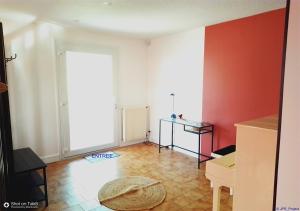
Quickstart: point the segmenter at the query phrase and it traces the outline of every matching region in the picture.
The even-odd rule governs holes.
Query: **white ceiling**
[[[79,26],[107,32],[122,33],[141,38],[151,38],[162,35],[181,31],[201,26],[211,25],[217,23],[248,16],[284,7],[286,0],[0,0],[0,19],[4,24],[5,34],[9,33],[33,21],[38,20],[46,21],[66,25]]]

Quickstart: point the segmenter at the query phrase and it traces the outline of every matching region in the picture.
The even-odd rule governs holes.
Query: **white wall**
[[[283,107],[282,119],[280,152],[279,161],[277,195],[277,207],[287,207],[296,208],[300,209],[300,166],[299,162],[300,148],[300,132],[299,128],[300,124],[300,114],[299,110],[300,106],[300,85],[299,81],[300,77],[300,43],[299,39],[300,35],[300,1],[296,0],[291,0],[287,46],[285,71]]]
[[[15,148],[30,147],[48,161],[57,160],[59,153],[59,143],[60,139],[58,106],[57,97],[57,57],[56,53],[65,41],[80,43],[84,45],[99,45],[114,49],[118,55],[118,79],[119,107],[130,106],[143,106],[147,104],[147,71],[146,66],[147,46],[145,40],[122,37],[106,34],[96,33],[92,31],[59,27],[51,24],[39,23],[31,25],[20,31],[5,37],[6,41],[7,53],[17,53],[19,57],[8,65],[8,75],[12,122],[13,142]]]
[[[185,118],[197,121],[202,120],[202,89],[204,42],[204,27],[189,31],[163,37],[151,40],[148,51],[148,90],[150,110],[150,121],[151,139],[158,144],[158,138],[159,118],[164,117],[170,117],[172,110],[172,100],[169,93],[175,93],[175,113],[179,114],[182,113]],[[177,144],[187,147],[193,150],[197,150],[198,144],[197,135],[184,132],[182,126],[176,126],[174,139]],[[164,124],[162,128],[162,139],[165,144],[170,144],[170,124]]]
[[[14,148],[30,147],[45,159],[57,158],[58,154],[58,124],[56,102],[56,93],[54,87],[56,86],[55,77],[55,61],[54,40],[47,26],[32,24],[27,27],[23,30],[9,37],[5,37],[6,44],[11,47],[7,50],[11,53],[17,53],[18,58],[8,64],[8,77],[9,91],[12,125],[13,142]]]

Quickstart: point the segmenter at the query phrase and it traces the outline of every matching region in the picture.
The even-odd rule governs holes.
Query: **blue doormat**
[[[114,152],[110,151],[106,152],[98,153],[92,153],[92,154],[85,157],[89,162],[94,163],[101,161],[110,159],[115,158],[120,156],[120,155]]]

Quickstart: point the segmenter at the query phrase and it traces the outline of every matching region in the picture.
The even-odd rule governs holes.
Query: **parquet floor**
[[[106,160],[95,163],[91,163],[82,158],[67,160],[49,164],[47,169],[48,181],[49,205],[47,209],[41,208],[39,210],[68,211],[77,211],[81,210],[96,211],[108,211],[109,209],[100,205],[97,199],[97,194],[102,185],[111,180],[124,176],[132,176],[137,175],[150,177],[161,181],[166,186],[167,194],[165,201],[160,205],[151,210],[156,211],[212,211],[212,192],[209,181],[205,177],[205,163],[201,164],[201,169],[197,169],[197,159],[175,151],[163,149],[161,154],[158,153],[158,148],[154,145],[139,144],[114,150],[121,155],[120,157]],[[227,211],[231,210],[232,204],[232,196],[229,196],[229,190],[224,188],[222,192],[222,204],[221,211]]]

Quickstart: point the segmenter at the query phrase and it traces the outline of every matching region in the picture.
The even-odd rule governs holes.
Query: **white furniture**
[[[235,188],[233,198],[233,211],[265,211],[272,210],[274,186],[275,166],[278,120],[277,116],[271,116],[269,117],[262,118],[236,124],[237,129],[236,144],[235,171],[236,169],[235,180]]]
[[[206,171],[206,177],[213,183],[213,211],[220,211],[220,186],[226,186],[234,189],[233,199],[233,211],[263,211],[272,210],[274,183],[277,136],[278,119],[276,115],[262,118],[236,124],[237,129],[236,144],[236,152],[207,162]]]
[[[235,153],[231,153],[229,154],[224,156],[210,161],[207,161],[206,166],[206,174],[205,172],[206,177],[210,180],[213,186],[213,211],[220,211],[220,199],[221,187],[224,186],[234,189],[234,182],[235,166],[234,162],[235,158]]]

